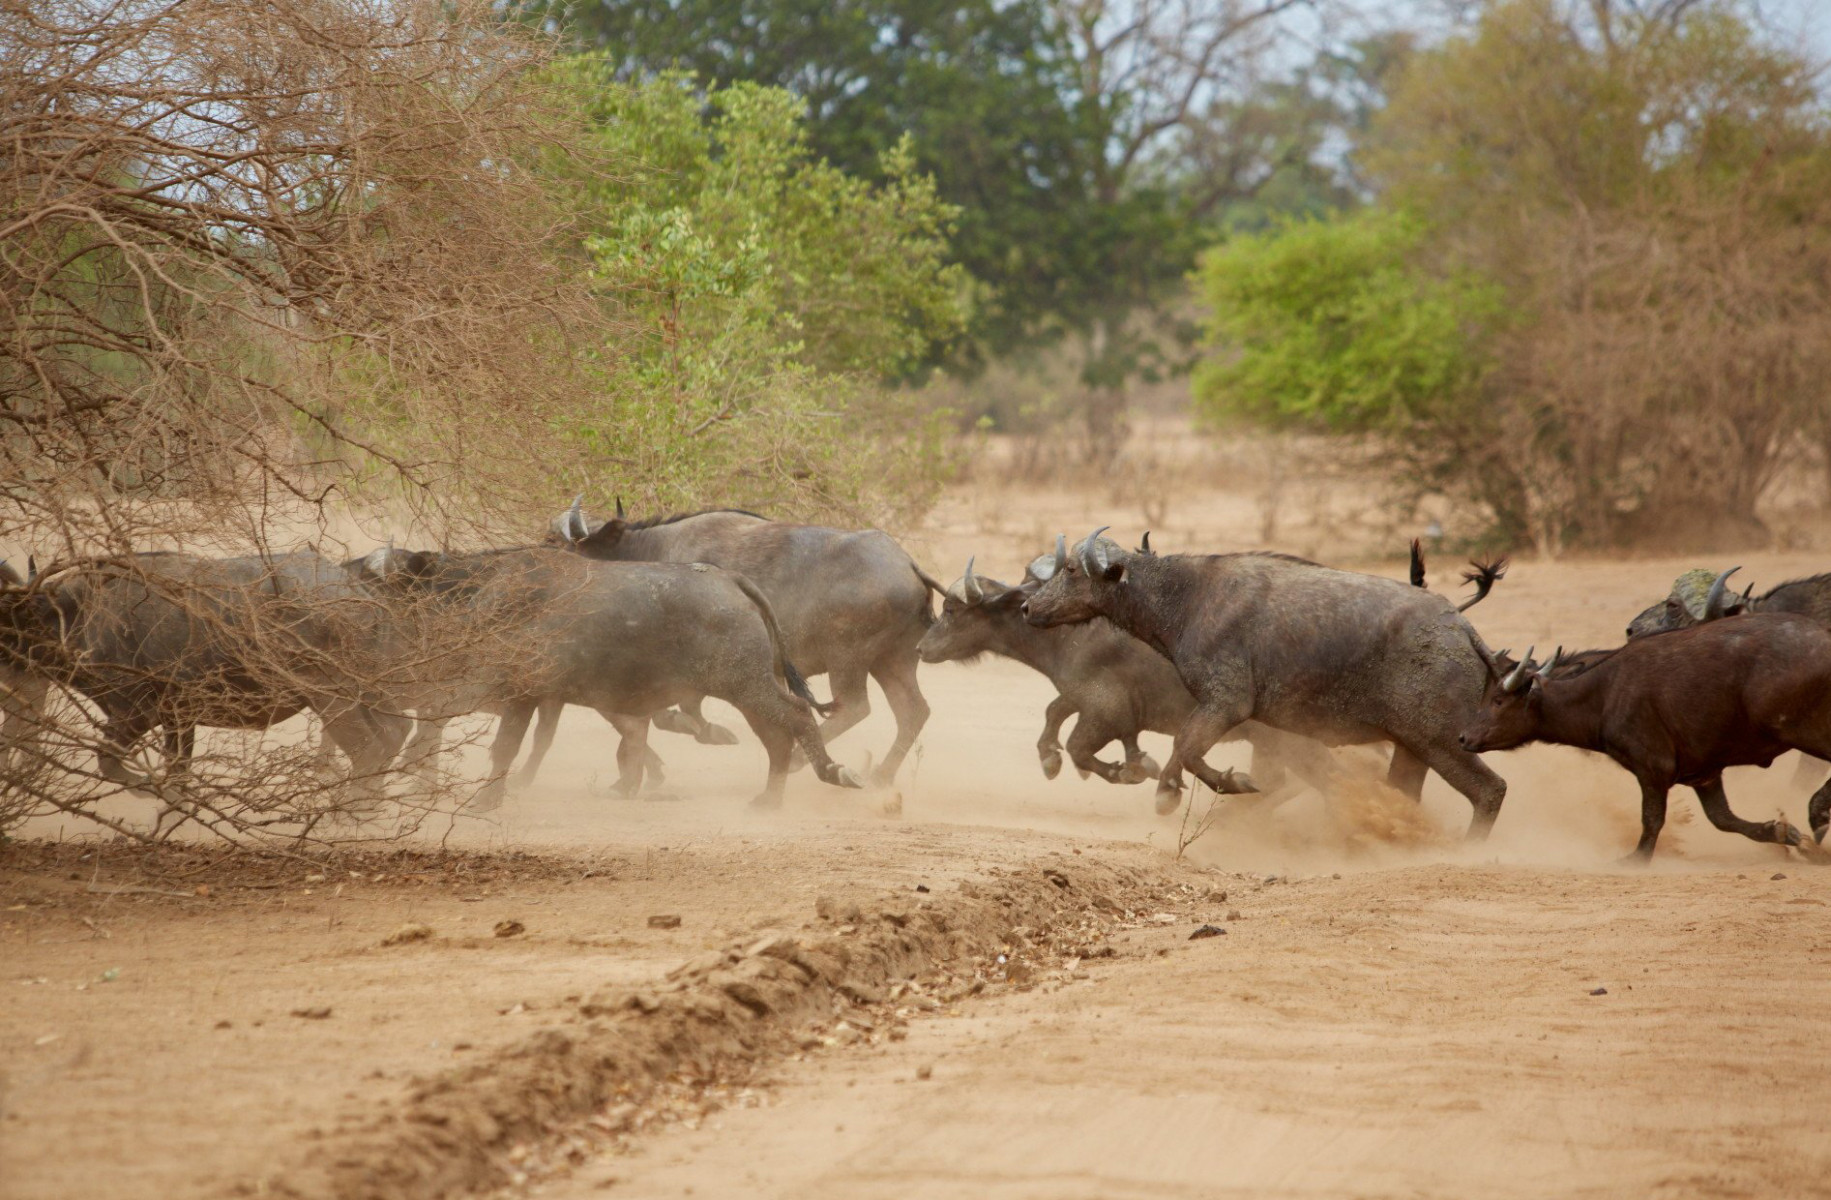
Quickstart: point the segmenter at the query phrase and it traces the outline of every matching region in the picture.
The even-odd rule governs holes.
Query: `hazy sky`
[[[1800,46],[1810,57],[1831,63],[1831,0],[1743,0],[1743,6],[1782,40]],[[1371,0],[1358,6],[1368,24],[1376,28],[1409,21],[1435,21],[1450,9],[1468,6],[1456,0]]]

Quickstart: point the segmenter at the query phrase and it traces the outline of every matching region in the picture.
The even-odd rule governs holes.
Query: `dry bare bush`
[[[569,451],[556,434],[589,398],[574,350],[600,325],[575,269],[552,253],[567,217],[524,163],[534,148],[565,136],[564,118],[529,81],[546,48],[497,21],[487,4],[438,0],[276,0],[256,6],[179,0],[0,0],[0,546],[35,551],[46,570],[5,594],[0,630],[12,668],[52,679],[62,700],[41,711],[36,745],[12,749],[0,823],[53,808],[129,829],[113,800],[132,782],[221,835],[326,836],[332,819],[386,784],[387,759],[358,753],[353,778],[327,785],[316,757],[289,739],[217,737],[180,773],[181,731],[192,724],[263,727],[293,709],[398,732],[406,705],[390,679],[417,670],[405,645],[382,636],[388,608],[337,563],[338,522],[390,513],[440,542],[483,538],[551,504],[546,485]],[[155,718],[168,734],[162,762],[103,771],[97,764],[142,740],[122,711]],[[234,562],[146,553],[155,547],[245,558]],[[84,632],[110,641],[109,658],[79,644]]]

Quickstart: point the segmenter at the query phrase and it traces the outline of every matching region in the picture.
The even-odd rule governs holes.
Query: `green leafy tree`
[[[1202,277],[1213,311],[1202,395],[1211,408],[1280,421],[1299,419],[1385,437],[1417,485],[1473,500],[1505,537],[1553,551],[1570,542],[1748,546],[1768,536],[1756,508],[1783,466],[1824,430],[1831,371],[1831,125],[1807,63],[1762,39],[1730,3],[1624,7],[1509,0],[1489,6],[1469,33],[1411,57],[1387,107],[1373,121],[1361,160],[1380,193],[1377,214],[1293,227],[1216,252]]]
[[[941,451],[934,419],[919,419],[879,386],[958,333],[962,272],[945,261],[952,210],[914,168],[904,143],[887,150],[876,186],[816,158],[807,143],[800,100],[779,89],[747,84],[701,89],[690,76],[672,73],[635,83],[618,82],[602,56],[582,56],[557,65],[553,76],[576,100],[587,131],[582,162],[609,164],[586,172],[563,158],[549,165],[570,192],[596,287],[619,333],[597,358],[604,402],[578,432],[609,468],[601,488],[661,505],[740,502],[783,512],[836,512],[869,522],[905,503],[918,506],[938,478]]]

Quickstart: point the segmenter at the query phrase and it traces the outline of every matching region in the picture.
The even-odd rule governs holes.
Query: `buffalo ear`
[[[1108,563],[1103,572],[1103,578],[1109,582],[1118,583],[1124,582],[1127,571],[1126,564],[1122,561]]]
[[[585,553],[607,553],[619,544],[627,528],[628,522],[621,518],[613,518],[602,524],[599,528],[576,540],[571,545],[576,549]]]

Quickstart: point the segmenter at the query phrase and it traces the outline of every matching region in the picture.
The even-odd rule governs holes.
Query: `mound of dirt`
[[[421,1081],[376,1129],[327,1146],[278,1183],[283,1195],[391,1200],[447,1195],[511,1181],[530,1144],[590,1118],[638,1103],[672,1080],[728,1078],[760,1061],[813,1043],[808,1031],[835,1023],[889,1037],[909,1015],[994,986],[1031,987],[1048,972],[1070,970],[1079,958],[1112,953],[1104,938],[1125,925],[1181,918],[1167,914],[1207,899],[1212,877],[1177,865],[1151,873],[1059,855],[960,887],[947,896],[912,893],[820,897],[815,919],[796,932],[776,932],[687,961],[655,987],[608,987],[577,1002],[574,1028],[543,1030],[481,1062]]]

